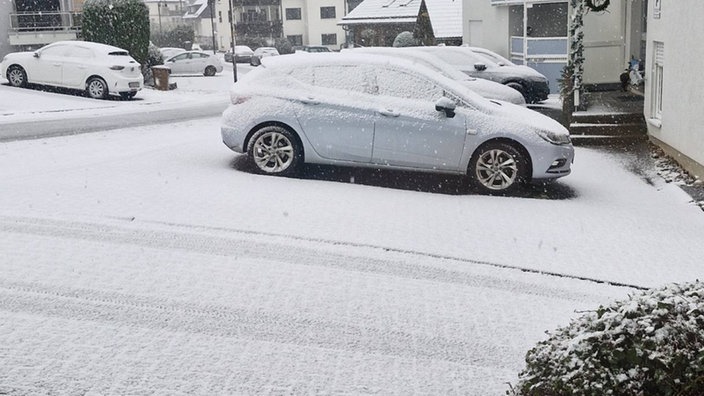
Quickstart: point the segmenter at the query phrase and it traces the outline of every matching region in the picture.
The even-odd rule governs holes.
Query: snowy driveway
[[[119,394],[502,394],[521,368],[524,354],[549,329],[566,324],[575,314],[636,290],[579,278],[643,286],[702,278],[704,215],[677,187],[655,181],[653,185],[626,171],[618,157],[579,147],[573,174],[543,192],[515,199],[464,194],[456,179],[395,180],[407,174],[352,172],[327,168],[298,180],[260,176],[241,171],[242,161],[219,142],[218,118],[59,138],[0,143],[0,368],[0,393]],[[546,276],[540,271],[568,276]]]

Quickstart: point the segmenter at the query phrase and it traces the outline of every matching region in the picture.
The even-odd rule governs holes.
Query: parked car
[[[465,47],[475,53],[489,59],[500,66],[518,66],[506,58],[490,50],[484,48],[467,46]]]
[[[143,86],[143,78],[139,64],[129,54],[126,50],[112,46],[96,43],[80,41],[60,41],[45,46],[33,52],[19,52],[7,54],[0,64],[0,73],[5,76],[11,85],[17,87],[24,87],[28,84],[37,84],[83,90],[92,98],[107,98],[110,94],[119,95],[124,98],[132,98]]]
[[[277,49],[273,47],[258,47],[254,52],[252,56],[250,61],[250,65],[257,66],[261,64],[261,59],[268,56],[276,56],[280,55]]]
[[[569,174],[574,153],[568,131],[555,121],[527,108],[504,102],[487,100],[466,87],[423,66],[406,60],[382,56],[342,53],[263,58],[262,66],[245,75],[234,87],[231,94],[232,103],[223,114],[221,133],[224,144],[237,153],[245,153],[254,170],[262,174],[293,175],[303,163],[329,164],[467,175],[480,191],[490,193],[509,193],[528,181],[553,180]]]
[[[536,103],[547,99],[550,92],[547,78],[533,69],[526,66],[506,65],[502,66],[483,55],[477,54],[467,47],[437,46],[429,46],[427,47],[411,47],[431,53],[440,59],[458,68],[472,77],[482,78],[504,84],[520,92],[524,97],[527,103]]]
[[[187,51],[174,56],[165,61],[164,65],[168,66],[171,70],[171,74],[202,74],[206,76],[213,76],[223,70],[223,65],[217,56],[199,51]]]
[[[233,56],[232,49],[226,52],[224,56],[224,60],[229,63],[235,62],[236,63],[246,63],[251,62],[251,58],[253,54],[253,52],[250,47],[242,45],[236,45],[234,50],[235,50],[234,58]]]
[[[485,98],[501,100],[520,105],[525,105],[524,97],[520,93],[513,89],[502,84],[488,80],[471,77],[449,64],[428,53],[408,48],[382,47],[362,47],[351,49],[344,49],[340,52],[347,53],[369,53],[373,54],[391,56],[405,59],[427,67],[444,76],[457,81],[465,85]]]
[[[158,49],[162,55],[162,58],[165,60],[170,58],[176,55],[181,53],[186,52],[186,50],[182,48],[170,47],[163,47]]]

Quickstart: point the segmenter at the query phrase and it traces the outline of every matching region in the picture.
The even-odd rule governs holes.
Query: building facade
[[[339,20],[349,12],[347,2],[343,0],[282,0],[283,18],[283,35],[295,46],[310,45],[325,46],[333,50],[339,50],[346,40],[346,34],[342,27],[337,24]]]
[[[0,26],[0,55],[13,51],[32,50],[53,42],[63,40],[70,40],[78,38],[81,24],[81,13],[83,5],[83,0],[13,0],[0,3],[0,13],[3,17]]]
[[[149,10],[150,27],[152,31],[162,33],[171,30],[180,25],[184,24],[184,0],[143,0]]]
[[[647,5],[648,9],[648,29],[647,34],[644,113],[648,126],[648,132],[651,140],[660,146],[686,169],[697,178],[704,181],[704,113],[701,109],[703,103],[700,80],[701,74],[697,67],[704,59],[704,55],[693,47],[691,39],[704,36],[704,26],[700,20],[704,12],[704,2],[697,0],[682,0],[672,1],[650,0]]]
[[[526,64],[538,70],[549,78],[552,93],[558,92],[560,73],[567,62],[569,41],[568,36],[569,20],[572,10],[567,0],[464,0],[463,40],[465,44],[491,49],[519,64]],[[619,75],[632,57],[638,59],[643,57],[645,52],[644,39],[645,21],[644,0],[613,0],[607,12],[588,12],[584,19],[584,51],[585,59],[584,82],[598,89],[617,88],[619,81]]]

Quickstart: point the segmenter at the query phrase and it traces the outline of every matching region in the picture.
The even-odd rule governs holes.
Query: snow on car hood
[[[478,94],[489,99],[495,99],[520,105],[525,105],[525,99],[519,92],[514,89],[499,83],[483,79],[472,78],[472,79],[461,80],[466,86]]]

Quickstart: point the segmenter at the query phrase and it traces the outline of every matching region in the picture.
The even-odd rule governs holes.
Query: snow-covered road
[[[410,176],[404,173],[314,169],[298,179],[259,176],[242,171],[242,161],[221,144],[217,118],[49,139],[0,143],[0,368],[0,394],[291,394],[502,394],[521,368],[524,353],[550,329],[565,324],[581,310],[591,309],[636,290],[578,278],[645,286],[702,278],[704,215],[682,192],[653,178],[651,184],[625,170],[620,156],[578,148],[574,174],[526,197],[509,198],[456,194],[458,179]]]

